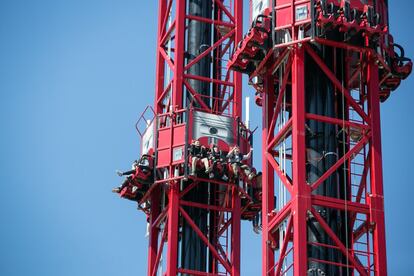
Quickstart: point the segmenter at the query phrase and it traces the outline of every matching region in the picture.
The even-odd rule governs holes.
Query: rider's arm
[[[250,159],[253,149],[250,149],[249,153],[245,155],[243,155],[243,160],[247,160]]]
[[[122,173],[122,175],[128,175],[135,174],[136,170],[135,169],[133,170],[127,171]]]

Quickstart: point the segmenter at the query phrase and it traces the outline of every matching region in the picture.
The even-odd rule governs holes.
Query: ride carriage
[[[151,184],[154,180],[153,174],[154,168],[153,170],[154,159],[151,154],[144,154],[140,159],[135,167],[135,173],[126,179],[127,184],[119,193],[121,197],[131,200],[136,201],[140,201],[148,190]]]

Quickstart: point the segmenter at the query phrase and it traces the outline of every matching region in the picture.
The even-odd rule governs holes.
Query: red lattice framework
[[[224,0],[211,0],[215,13],[215,19],[209,19],[188,14],[188,1],[159,0],[159,4],[156,76],[155,119],[155,146],[158,158],[155,170],[156,179],[154,183],[141,201],[143,203],[149,200],[150,204],[142,208],[148,213],[150,226],[149,239],[148,275],[153,276],[163,270],[163,275],[187,274],[192,275],[240,275],[240,223],[242,211],[239,197],[243,194],[249,198],[239,187],[222,181],[209,180],[210,185],[216,186],[216,203],[206,204],[186,200],[185,196],[199,185],[207,185],[205,180],[185,174],[181,171],[187,164],[187,158],[174,161],[174,148],[181,147],[186,149],[191,140],[188,129],[191,125],[188,114],[196,110],[231,117],[236,121],[242,115],[241,74],[228,71],[227,64],[235,46],[235,41],[242,40],[242,1]],[[180,232],[184,220],[207,247],[210,255],[209,272],[191,270],[180,267]],[[214,43],[190,60],[186,56],[187,50],[186,39],[189,21],[197,21],[211,24]],[[210,211],[215,220],[210,226],[208,236],[201,231],[185,209],[189,206]],[[190,68],[208,55],[215,69],[211,78],[190,74]],[[190,79],[208,83],[214,92],[209,97],[192,87]],[[190,104],[186,103],[187,97],[192,99]],[[183,182],[192,184],[183,187]]]
[[[354,270],[354,275],[385,275],[386,270],[384,212],[383,201],[379,101],[379,91],[378,66],[369,50],[363,48],[346,51],[350,55],[359,54],[360,67],[353,69],[348,64],[348,75],[344,84],[336,78],[335,74],[315,52],[308,43],[294,45],[290,48],[281,49],[281,58],[272,65],[286,77],[275,82],[280,86],[280,93],[276,96],[266,91],[274,91],[275,80],[270,70],[263,84],[262,103],[264,120],[263,137],[263,146],[265,150],[263,157],[263,196],[263,216],[263,261],[264,275],[289,275],[293,270],[295,275],[306,275],[308,267],[307,246],[312,245],[336,249],[346,256],[348,263],[336,263],[323,260],[311,260],[339,266],[346,266]],[[337,131],[346,133],[346,153],[314,183],[308,183],[306,171],[307,151],[305,140],[306,124],[309,119],[336,126]],[[305,73],[304,68],[305,55],[311,57],[320,67],[335,87],[335,93],[345,98],[345,109],[348,114],[348,119],[338,119],[305,112]],[[348,244],[344,244],[316,210],[315,206],[345,211],[349,216],[348,227],[350,232]],[[346,200],[317,195],[313,193],[320,185],[339,170],[345,170],[347,175],[346,187],[348,196]],[[325,244],[310,244],[307,240],[307,222],[311,219],[316,219],[333,242]],[[291,116],[282,119],[282,102],[288,83],[291,84]],[[274,180],[279,180],[283,190],[287,191],[286,202],[275,209],[274,196],[281,197],[282,193],[275,193]],[[279,153],[282,145],[287,149],[282,157]],[[350,139],[351,133],[357,133],[357,140]],[[282,162],[289,163],[282,169]],[[337,48],[346,49],[338,43]]]
[[[372,0],[365,5],[358,1],[320,1],[276,0],[268,3],[276,3],[273,9],[265,10],[262,19],[258,20],[240,44],[229,66],[234,70],[249,74],[250,82],[256,89],[256,103],[262,107],[263,120],[262,143],[263,147],[262,174],[263,275],[308,275],[309,263],[319,263],[336,267],[350,275],[387,275],[381,143],[380,105],[398,85],[411,71],[411,61],[401,71],[408,73],[401,78],[393,67],[395,63],[389,61],[394,55],[392,37],[388,35],[387,7],[384,1],[377,1],[376,11],[383,17],[380,24],[370,19]],[[342,153],[329,153],[338,156],[337,161],[317,179],[310,181],[307,169],[310,159],[306,141],[309,134],[308,123],[313,121],[333,126],[341,141]],[[312,78],[312,71],[305,75],[307,62],[316,64],[334,90],[337,113],[342,113],[340,117],[324,116],[306,112],[306,78]],[[326,185],[328,179],[339,175],[343,178],[343,197],[322,196],[315,191],[322,185]],[[336,211],[345,217],[346,238],[339,236],[319,210]],[[307,253],[310,246],[328,248],[340,257],[335,260],[311,258]],[[326,242],[315,242],[308,239],[310,222],[316,222],[328,238]],[[262,57],[260,52],[269,42],[270,20],[275,17],[273,28],[280,38]],[[316,28],[335,30],[345,39],[329,39],[316,33]],[[318,51],[318,47],[327,47],[331,50],[330,62],[323,59]],[[348,8],[355,8],[354,19],[350,19],[346,12]],[[346,40],[355,35],[361,43],[352,43]],[[331,7],[332,15],[325,11]],[[372,47],[372,41],[376,41],[376,47]],[[342,62],[337,58],[342,53]]]
[[[199,110],[219,114],[224,114],[234,117],[240,117],[242,101],[241,92],[241,75],[235,74],[227,69],[227,64],[234,50],[234,42],[242,39],[242,2],[230,0],[223,1],[217,0],[211,1],[217,12],[217,16],[214,20],[187,14],[188,1],[178,1],[168,0],[159,2],[159,23],[157,53],[157,70],[156,91],[155,110],[158,114],[167,113],[170,107],[178,108],[183,106],[184,97],[186,93],[191,95]],[[215,43],[203,51],[196,57],[187,63],[185,58],[186,50],[186,43],[185,39],[189,20],[211,24],[214,29]],[[211,57],[216,69],[212,78],[189,74],[189,69],[207,56]],[[205,96],[191,86],[189,80],[196,80],[214,85],[215,96]],[[209,106],[204,103],[207,101],[215,102]]]

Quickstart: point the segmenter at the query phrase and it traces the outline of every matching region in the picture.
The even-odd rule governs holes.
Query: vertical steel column
[[[185,44],[185,36],[186,4],[186,0],[177,0],[176,5],[175,32],[175,46],[174,73],[173,96],[172,105],[175,107],[181,108],[183,104],[183,85],[184,66]]]
[[[233,113],[235,117],[241,118],[242,116],[242,75],[239,73],[234,73],[234,98]],[[235,0],[234,3],[235,14],[234,14],[236,30],[235,33],[235,47],[237,43],[243,39],[243,1]]]
[[[306,275],[307,271],[307,213],[310,207],[310,188],[306,182],[306,156],[305,133],[305,93],[304,74],[305,70],[304,57],[304,49],[298,44],[293,57],[292,78],[292,121],[293,175],[293,193],[292,197],[293,207],[292,212],[293,220],[294,272],[294,276],[301,276]]]
[[[382,166],[381,132],[380,119],[379,81],[378,76],[378,65],[376,65],[374,60],[370,59],[368,65],[367,80],[369,103],[371,126],[370,161],[371,194],[369,199],[371,224],[374,226],[373,230],[373,244],[375,275],[387,275],[386,252],[385,226],[384,205],[383,183]]]
[[[148,263],[148,273],[149,275],[153,275],[154,273],[156,262],[157,255],[158,251],[158,242],[159,228],[158,226],[154,227],[153,228],[153,224],[155,220],[158,216],[160,212],[159,211],[160,208],[156,208],[154,209],[153,209],[149,218],[149,222],[150,226],[149,232]],[[151,201],[154,207],[155,206],[160,204],[160,193],[156,193],[151,196]]]
[[[231,276],[240,276],[241,267],[240,263],[241,253],[241,199],[236,188],[237,187],[233,187],[232,196],[232,205],[233,209],[232,216],[232,237],[231,250],[232,254],[231,258],[232,264],[232,269]],[[233,116],[236,118],[242,118],[242,75],[239,73],[233,72],[234,93]],[[234,3],[235,34],[234,41],[234,47],[236,47],[238,41],[241,41],[243,37],[243,1],[235,0]]]
[[[231,245],[232,250],[231,253],[232,268],[231,275],[234,276],[240,276],[240,270],[241,238],[241,200],[238,194],[238,190],[235,186],[232,189],[232,206],[233,210],[232,214]]]
[[[172,104],[173,108],[182,108],[183,96],[184,53],[185,41],[185,21],[186,1],[176,1],[176,7],[175,11],[176,15],[175,20],[175,48],[174,73],[172,91]],[[169,197],[168,212],[168,240],[167,263],[167,275],[176,275],[178,266],[178,233],[179,229],[178,225],[179,213],[179,181],[172,181],[169,183],[168,199]],[[169,167],[169,174],[170,178],[174,174],[172,166]],[[171,157],[172,155],[172,149],[171,151]]]
[[[160,105],[159,100],[163,92],[164,86],[164,81],[165,65],[163,57],[160,51],[161,47],[161,40],[165,32],[162,27],[162,20],[166,19],[167,13],[166,8],[167,0],[160,0],[159,2],[158,19],[159,17],[158,30],[157,44],[156,59],[156,76],[157,76],[156,80],[155,89],[156,95],[154,105],[154,109],[157,114],[162,113],[162,110]]]
[[[271,72],[267,72],[266,78],[264,81],[264,88],[262,110],[262,116],[263,120],[262,125],[262,145],[264,154],[262,156],[262,226],[263,230],[262,235],[262,275],[265,276],[270,275],[269,272],[274,266],[274,251],[272,243],[271,230],[269,227],[270,215],[274,209],[274,170],[268,159],[273,157],[268,150],[268,141],[273,140],[273,131],[270,130],[272,122],[273,113],[274,113],[275,92],[274,79]]]
[[[158,15],[159,20],[158,27],[156,59],[156,76],[158,76],[156,80],[155,87],[155,92],[156,94],[154,102],[154,107],[156,114],[162,113],[162,109],[160,103],[159,105],[159,100],[162,94],[164,87],[164,82],[165,64],[162,55],[160,51],[162,36],[163,38],[164,31],[162,27],[162,20],[166,18],[167,0],[159,0]],[[149,233],[148,260],[148,275],[153,275],[157,260],[159,227],[153,227],[153,223],[159,215],[159,210],[152,210],[149,219],[150,226]],[[160,203],[160,193],[151,195],[151,202],[156,203],[154,204]]]
[[[168,241],[167,262],[167,275],[177,275],[178,261],[178,225],[179,203],[179,186],[177,181],[173,181],[170,185],[169,194],[168,192],[169,197],[168,216]]]

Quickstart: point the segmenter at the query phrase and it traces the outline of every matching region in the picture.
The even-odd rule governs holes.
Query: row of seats
[[[389,38],[390,48],[387,54],[387,62],[390,68],[380,68],[380,80],[383,80],[380,89],[380,98],[383,103],[389,97],[390,93],[398,88],[401,83],[401,81],[405,79],[411,74],[413,65],[412,60],[406,57],[404,49],[393,41],[393,38],[390,34]]]
[[[256,169],[251,167],[244,162],[251,158],[251,151],[247,154],[241,154],[240,149],[236,146],[232,148],[229,152],[223,152],[214,144],[209,150],[200,145],[199,141],[195,140],[189,148],[189,167],[190,175],[210,178],[214,178],[218,180],[233,182],[240,181],[252,186],[256,179],[257,174]],[[119,187],[114,188],[113,192],[119,193],[123,192],[127,196],[132,193],[135,195],[135,191],[142,192],[146,192],[154,181],[153,171],[154,157],[151,155],[143,155],[138,162],[135,160],[130,171],[122,172],[118,172],[118,175],[127,177]]]
[[[376,13],[373,7],[368,5],[364,5],[362,10],[352,7],[349,1],[341,1],[337,6],[332,2],[328,3],[327,0],[320,0],[315,3],[316,13],[316,21],[319,27],[326,29],[330,29],[339,28],[341,32],[348,32],[353,35],[362,34],[371,38],[374,36],[379,36],[379,34],[387,32],[387,26],[383,25],[380,25],[380,15]]]
[[[195,140],[189,148],[189,166],[190,176],[202,178],[213,178],[219,181],[232,182],[236,185],[242,182],[242,187],[252,200],[252,201],[242,196],[242,205],[243,209],[242,218],[246,220],[253,220],[258,214],[261,208],[261,173],[256,173],[255,169],[241,162],[250,158],[251,153],[244,155],[240,153],[240,149],[236,146],[232,148],[229,152],[223,152],[213,144],[209,150],[201,146],[198,140]],[[133,201],[140,202],[151,186],[154,181],[154,155],[143,155],[139,161],[134,161],[131,170],[124,172],[117,171],[119,176],[126,176],[121,185],[111,190],[122,197]],[[194,181],[191,177],[186,181]]]
[[[232,69],[232,70],[247,74],[249,75],[254,72],[258,64],[265,56],[268,51],[270,45],[271,31],[271,19],[264,15],[260,15],[252,22],[252,26],[248,32],[243,39],[238,45],[233,56],[228,65],[228,68]]]

